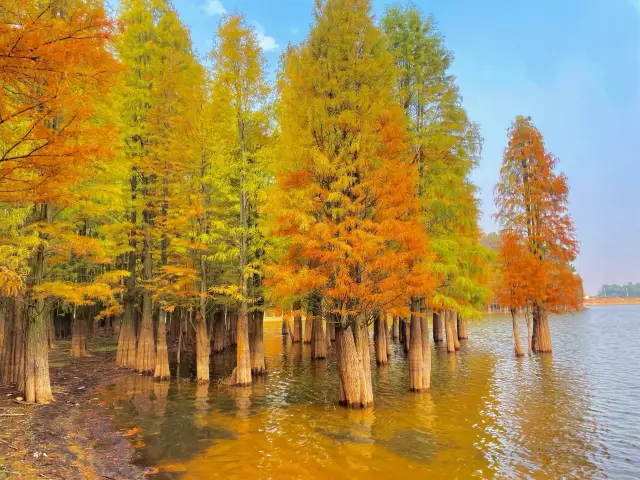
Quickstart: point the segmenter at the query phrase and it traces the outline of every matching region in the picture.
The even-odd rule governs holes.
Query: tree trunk
[[[292,340],[293,343],[298,343],[302,341],[302,317],[300,313],[296,313],[294,317],[294,324]]]
[[[312,316],[311,316],[308,311],[307,314],[305,318],[304,330],[303,335],[304,339],[304,343],[311,343],[312,335]]]
[[[45,243],[42,239],[32,258],[31,273],[26,297],[27,301],[24,367],[24,376],[22,388],[25,394],[25,402],[31,403],[47,404],[53,400],[50,382],[48,357],[49,353],[48,344],[48,323],[50,315],[50,309],[44,298],[34,298],[32,294],[33,288],[41,284],[44,278],[45,258]],[[52,214],[49,204],[43,204],[41,218],[50,222]]]
[[[356,327],[356,332],[355,341],[362,367],[361,372],[362,377],[361,388],[361,401],[364,407],[365,406],[373,405],[373,396],[371,376],[371,364],[368,329],[366,324],[362,319]]]
[[[156,360],[155,343],[153,332],[152,298],[150,291],[146,290],[143,293],[142,317],[140,327],[140,331],[136,354],[136,371],[146,374],[151,374],[154,372]]]
[[[400,334],[399,323],[398,317],[394,315],[393,317],[392,326],[392,339],[394,342],[398,342]]]
[[[166,331],[167,317],[169,314],[165,310],[161,310],[158,326],[157,337],[156,361],[154,373],[154,378],[161,380],[170,378],[167,342],[166,337]]]
[[[456,351],[455,344],[455,328],[453,322],[453,311],[447,310],[443,312],[445,319],[445,324],[446,342],[447,352],[452,353]]]
[[[249,339],[248,324],[248,307],[246,301],[242,301],[237,319],[237,364],[232,374],[230,384],[233,386],[247,386],[251,385],[251,365]]]
[[[176,353],[176,362],[178,366],[180,365],[181,361],[181,354],[184,342],[183,337],[185,336],[186,324],[186,317],[185,312],[181,312],[180,315],[179,328],[178,341]],[[179,369],[178,367],[177,371],[179,374]]]
[[[250,339],[251,372],[254,375],[258,376],[266,374],[265,350],[264,345],[264,311],[253,311],[249,319],[252,324]]]
[[[390,331],[388,321],[386,313],[383,319],[383,325],[385,340],[386,349],[387,357],[387,362],[389,362],[391,357],[391,348]]]
[[[383,314],[376,314],[374,321],[374,342],[376,361],[377,365],[383,365],[388,363],[387,347],[386,343],[385,326],[383,320]]]
[[[84,357],[88,356],[87,347],[88,319],[89,313],[89,307],[85,306],[79,306],[74,313],[72,327],[72,339],[70,351],[70,357]]]
[[[433,339],[435,343],[440,343],[444,341],[444,324],[443,317],[447,313],[443,311],[442,313],[433,312]]]
[[[315,314],[312,319],[311,346],[311,359],[322,359],[326,358],[326,341],[323,329],[322,318],[320,314]]]
[[[515,356],[524,356],[524,352],[520,342],[519,331],[516,318],[516,308],[511,308],[510,310],[512,318],[513,331],[515,343]]]
[[[532,347],[534,352],[539,353],[548,353],[552,351],[551,337],[548,322],[548,317],[543,307],[539,305],[534,305],[533,316],[533,324]]]
[[[411,301],[410,341],[408,356],[409,382],[411,391],[419,392],[424,390],[423,375],[424,371],[423,364],[422,341],[422,325],[420,321],[420,308],[418,299],[414,298]]]
[[[24,362],[25,328],[24,295],[19,292],[14,299],[10,299],[8,314],[6,318],[5,337],[5,346],[3,353],[2,378],[4,382],[16,385],[21,392],[24,386]]]
[[[200,384],[206,383],[210,381],[209,369],[210,357],[210,340],[208,334],[205,316],[203,312],[204,308],[198,308],[195,314],[196,318],[195,326],[196,332],[196,381]]]
[[[454,346],[455,350],[460,350],[461,346],[458,339],[457,329],[457,325],[458,313],[455,311],[451,311],[451,326],[453,334],[453,338]]]
[[[529,310],[529,305],[527,304],[525,312],[525,314],[527,329],[528,355],[531,356],[532,354],[532,325],[531,318]]]
[[[336,340],[336,325],[333,316],[329,315],[329,316],[326,323],[327,323],[327,329],[330,342],[335,342]]]
[[[466,320],[458,314],[457,319],[457,332],[458,340],[464,340],[468,339],[467,324]]]
[[[411,339],[410,337],[411,333],[410,328],[410,322],[406,320],[403,320],[402,325],[402,326],[404,330],[403,339],[404,339],[403,344],[404,349],[405,353],[409,352],[410,343]]]
[[[120,315],[119,315],[112,319],[112,335],[116,337],[119,337],[120,328],[122,319]]]
[[[349,407],[361,408],[369,406],[373,403],[372,393],[369,398],[365,393],[368,387],[365,384],[365,375],[361,353],[365,353],[364,343],[367,344],[366,352],[368,353],[368,342],[363,342],[361,338],[359,348],[356,344],[351,325],[341,325],[336,327],[336,355],[339,378],[339,403]]]
[[[433,315],[432,309],[426,309],[423,298],[421,311],[423,315],[420,320],[421,324],[422,351],[423,361],[422,360],[423,371],[422,375],[423,389],[426,390],[430,389],[431,361],[430,341],[429,340],[428,327],[429,323],[427,319]]]
[[[281,335],[285,336],[289,336],[290,334],[290,327],[288,322],[285,316],[283,315],[281,330]]]

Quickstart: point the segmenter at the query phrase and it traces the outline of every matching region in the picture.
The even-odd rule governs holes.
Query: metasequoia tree
[[[523,261],[535,275],[527,275],[525,294],[531,305],[533,323],[532,346],[533,352],[550,352],[552,348],[547,314],[564,309],[576,309],[579,305],[578,292],[582,291],[580,278],[572,270],[571,264],[578,253],[578,246],[572,221],[568,211],[568,186],[566,176],[554,172],[558,161],[545,147],[542,135],[532,123],[530,117],[517,116],[509,131],[509,142],[504,153],[499,182],[495,188],[495,199],[498,210],[496,217],[501,224],[508,240],[506,247],[511,248],[513,244],[522,246],[522,251],[518,256],[526,256]]]
[[[414,292],[428,292],[431,278],[423,260],[428,242],[418,216],[420,207],[416,196],[417,172],[407,151],[403,113],[394,99],[392,57],[388,54],[382,34],[373,24],[368,0],[329,0],[316,5],[314,25],[307,40],[287,52],[279,85],[281,97],[279,111],[281,131],[278,150],[279,172],[269,208],[275,219],[273,234],[287,243],[278,262],[269,268],[270,284],[284,291],[290,289],[302,296],[321,293],[325,319],[335,324],[340,404],[364,408],[373,403],[367,326],[379,313],[397,309],[407,316],[409,296]]]
[[[8,0],[0,8],[0,155],[0,199],[7,207],[17,234],[4,251],[16,250],[17,254],[9,263],[0,260],[4,289],[15,293],[12,335],[12,366],[7,373],[24,393],[27,402],[47,403],[52,399],[48,363],[48,327],[52,297],[63,296],[65,284],[52,281],[51,245],[54,241],[59,246],[69,239],[55,237],[55,233],[65,227],[59,223],[59,213],[74,202],[74,187],[91,175],[90,163],[96,157],[107,156],[111,128],[93,121],[96,101],[111,83],[117,65],[105,48],[111,34],[111,24],[101,7],[94,2],[72,1],[33,2],[26,0]]]
[[[213,101],[217,108],[217,123],[225,123],[220,132],[227,147],[219,156],[217,165],[228,190],[234,189],[236,198],[232,212],[238,215],[229,219],[226,227],[236,255],[235,285],[227,289],[238,301],[237,336],[237,363],[231,379],[232,385],[242,386],[251,384],[251,372],[258,374],[265,373],[264,348],[262,344],[262,321],[264,313],[261,304],[261,269],[260,265],[263,248],[260,232],[257,227],[257,197],[264,180],[260,166],[264,161],[263,149],[266,139],[267,117],[266,112],[269,86],[266,80],[266,61],[254,31],[247,26],[242,16],[236,14],[222,18],[217,34],[217,42],[209,56],[213,64],[211,69]],[[251,358],[252,349],[255,359]]]
[[[419,188],[417,193],[420,200],[422,220],[434,254],[433,271],[436,278],[436,289],[428,304],[434,308],[434,341],[441,341],[442,319],[446,318],[444,310],[453,310],[461,314],[460,326],[466,332],[465,319],[478,316],[478,308],[484,305],[488,293],[483,272],[487,265],[487,253],[479,243],[480,233],[478,226],[479,213],[475,187],[470,180],[471,171],[477,164],[481,147],[481,139],[477,125],[470,121],[461,103],[461,97],[453,76],[449,72],[453,56],[445,47],[441,36],[430,19],[424,18],[419,9],[410,7],[390,7],[385,13],[381,23],[398,72],[394,86],[395,95],[407,115],[412,146],[411,156],[419,171]]]

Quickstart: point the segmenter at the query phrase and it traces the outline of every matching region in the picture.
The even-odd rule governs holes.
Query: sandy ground
[[[584,306],[586,307],[590,306],[607,305],[640,305],[640,298],[622,297],[624,298],[592,298],[584,300]]]

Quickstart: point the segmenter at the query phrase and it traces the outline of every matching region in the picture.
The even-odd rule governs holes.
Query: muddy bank
[[[585,307],[591,306],[606,305],[640,305],[640,298],[623,297],[621,298],[593,298],[585,299],[583,303]]]
[[[146,472],[131,463],[133,450],[126,437],[127,433],[115,431],[100,405],[95,389],[112,383],[119,379],[137,374],[115,367],[116,340],[110,337],[98,335],[89,342],[90,357],[76,359],[69,357],[70,341],[59,341],[50,353],[51,379],[55,402],[49,405],[27,405],[17,400],[18,394],[6,385],[0,385],[0,479],[9,478],[92,479],[131,479],[144,478]]]

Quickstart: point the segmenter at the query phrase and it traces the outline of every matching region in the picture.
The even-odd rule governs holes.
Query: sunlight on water
[[[513,355],[510,321],[497,315],[469,325],[470,338],[456,355],[448,355],[442,346],[433,347],[432,392],[424,394],[409,393],[406,362],[401,348],[394,344],[390,366],[372,368],[376,407],[365,411],[347,410],[335,404],[338,389],[333,356],[324,361],[311,361],[309,346],[283,343],[279,323],[265,323],[265,340],[269,375],[248,389],[232,389],[214,382],[209,386],[198,386],[185,379],[160,384],[139,375],[108,388],[101,396],[118,430],[138,429],[130,437],[137,450],[137,463],[161,468],[156,478],[206,479],[211,478],[455,478],[598,478],[631,479],[640,476],[640,381],[636,352],[640,329],[640,307],[594,307],[582,313],[551,318],[554,355],[517,359]],[[234,357],[225,353],[212,359],[212,378],[217,380],[231,373]]]

